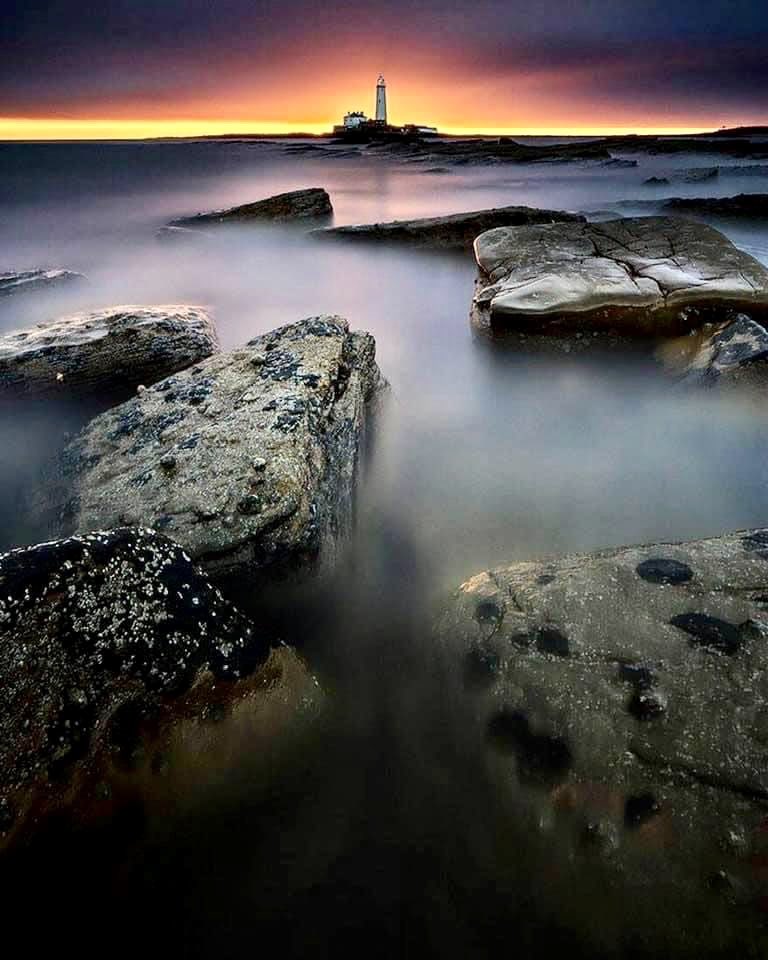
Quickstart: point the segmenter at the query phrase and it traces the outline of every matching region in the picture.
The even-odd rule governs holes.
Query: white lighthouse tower
[[[386,124],[387,120],[386,91],[386,85],[384,77],[381,74],[378,78],[376,90],[376,110],[375,117],[376,121]]]

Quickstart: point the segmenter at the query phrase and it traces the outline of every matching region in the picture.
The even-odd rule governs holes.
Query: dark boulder
[[[429,218],[339,227],[313,231],[311,236],[323,240],[343,240],[395,244],[442,250],[471,251],[474,240],[479,234],[496,227],[513,227],[531,224],[563,222],[585,222],[585,218],[579,214],[518,206],[511,206]]]
[[[211,226],[219,224],[245,224],[257,222],[276,223],[288,223],[299,220],[327,220],[333,213],[330,197],[324,188],[306,188],[277,195],[261,200],[218,211],[179,218],[170,222],[170,227],[184,227]]]

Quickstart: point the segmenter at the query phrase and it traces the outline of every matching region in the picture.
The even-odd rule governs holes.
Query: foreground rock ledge
[[[196,571],[184,550],[161,535],[142,529],[121,529],[37,545],[0,555],[0,678],[4,695],[0,699],[0,835],[11,830],[20,812],[49,793],[60,793],[82,762],[91,757],[97,741],[135,713],[136,722],[148,710],[187,693],[205,670],[220,680],[235,680],[248,674],[268,658],[270,643]]]
[[[256,338],[240,350],[219,355],[149,388],[139,396],[93,419],[65,451],[59,465],[58,486],[50,493],[49,518],[53,528],[61,534],[136,523],[166,532],[209,570],[220,576],[284,563],[292,567],[333,561],[336,545],[350,527],[360,455],[369,413],[383,383],[375,362],[375,342],[369,334],[350,332],[346,321],[338,317],[314,317]]]
[[[70,399],[96,395],[110,400],[126,398],[140,384],[149,384],[208,357],[218,349],[217,335],[209,314],[203,308],[181,305],[117,306],[97,311],[76,314],[0,337],[0,395],[55,396]]]
[[[85,281],[85,277],[81,274],[63,269],[34,269],[36,270],[0,272],[0,298],[33,291],[43,290]]]
[[[309,188],[289,192],[224,210],[198,214],[194,216],[180,218],[169,222],[171,227],[190,227],[245,223],[256,221],[277,222],[290,222],[296,220],[320,220],[329,218],[333,211],[329,195],[324,188]]]
[[[507,330],[554,336],[579,332],[605,333],[628,337],[670,336],[685,333],[712,318],[722,319],[723,309],[744,310],[757,320],[768,315],[768,270],[710,226],[692,221],[659,217],[648,217],[584,224],[567,223],[491,230],[479,236],[474,245],[479,270],[472,307],[472,323],[478,331]]]
[[[605,867],[624,869],[701,892],[711,880],[745,901],[762,894],[751,861],[768,808],[768,528],[688,543],[654,544],[532,562],[521,562],[476,575],[461,586],[442,616],[439,633],[463,678],[467,696],[475,699],[476,734],[505,783],[509,777],[530,795],[538,816],[555,817],[574,851],[610,854]]]
[[[566,212],[533,208],[522,206],[510,206],[437,217],[331,228],[313,231],[312,236],[318,239],[381,242],[446,250],[470,251],[476,237],[485,231],[498,227],[560,222],[586,222],[583,216]]]

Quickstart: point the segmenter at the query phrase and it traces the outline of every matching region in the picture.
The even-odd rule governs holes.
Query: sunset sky
[[[768,4],[763,0],[485,0],[447,3],[436,0],[324,0],[26,0],[0,9],[0,138],[132,137],[234,132],[325,131],[350,108],[372,113],[376,76],[382,71],[387,78],[391,121],[432,123],[447,132],[488,131],[513,133],[701,130],[727,125],[768,123]]]

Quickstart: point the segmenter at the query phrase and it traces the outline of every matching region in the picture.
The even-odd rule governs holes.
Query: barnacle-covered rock
[[[204,308],[181,305],[159,306],[118,306],[68,316],[27,329],[11,332],[0,337],[0,396],[59,397],[64,399],[95,398],[113,402],[126,398],[140,385],[149,384],[208,357],[218,349],[218,339],[210,316]]]
[[[362,445],[369,413],[383,383],[375,361],[375,342],[369,334],[349,331],[346,319],[320,315],[255,338],[243,348],[217,356],[149,387],[135,398],[93,419],[66,449],[61,460],[57,487],[50,495],[50,520],[56,535],[133,524],[153,527],[172,537],[211,572],[222,575],[286,563],[293,567],[333,559],[335,548],[350,525]]]
[[[18,816],[42,795],[54,795],[93,755],[100,741],[125,727],[129,713],[134,720],[189,693],[202,676],[209,676],[226,685],[249,674],[268,659],[270,642],[197,571],[181,547],[155,532],[139,529],[120,529],[51,542],[0,554],[0,834],[10,832]]]

